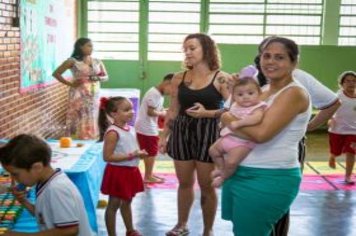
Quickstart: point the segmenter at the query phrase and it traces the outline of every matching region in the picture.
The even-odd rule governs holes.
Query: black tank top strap
[[[220,71],[218,71],[220,70],[216,71],[212,80],[211,84],[214,83],[215,80],[217,76]]]
[[[187,74],[187,71],[184,71],[182,81],[181,83],[184,82],[186,74]]]

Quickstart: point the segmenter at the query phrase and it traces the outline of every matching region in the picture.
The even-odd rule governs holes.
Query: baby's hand
[[[231,130],[234,130],[240,127],[240,122],[236,121],[232,121],[228,126]]]

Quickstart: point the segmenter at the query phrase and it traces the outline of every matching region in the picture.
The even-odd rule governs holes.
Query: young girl
[[[236,83],[233,87],[232,94],[233,103],[229,111],[223,114],[223,116],[233,116],[235,119],[229,126],[222,129],[220,135],[222,136],[209,148],[209,153],[212,157],[214,162],[217,166],[217,170],[213,171],[212,175],[213,179],[212,185],[215,187],[220,187],[225,179],[229,177],[234,173],[237,166],[248,154],[255,145],[253,142],[233,136],[231,131],[244,126],[251,126],[259,123],[263,117],[264,108],[266,107],[266,103],[261,101],[259,98],[261,90],[256,80],[251,77],[243,77],[238,79]],[[224,159],[225,154],[227,154],[225,161]]]
[[[129,126],[128,123],[132,118],[134,113],[132,103],[127,98],[121,97],[112,97],[108,99],[104,98],[101,99],[99,118],[99,125],[101,130],[106,130],[106,132],[101,134],[100,140],[104,140],[104,150],[103,155],[104,159],[107,163],[105,170],[101,188],[101,192],[109,196],[109,200],[105,215],[105,220],[108,233],[109,236],[116,236],[116,213],[119,208],[126,228],[126,236],[140,236],[141,234],[133,228],[131,205],[132,199],[136,193],[144,191],[143,182],[138,166],[139,162],[139,158],[142,158],[148,154],[143,150],[139,150],[134,128]],[[113,124],[108,121],[108,116],[112,118]]]
[[[346,164],[345,183],[348,184],[352,184],[356,183],[352,179],[352,174],[355,161],[355,152],[354,143],[356,143],[356,74],[353,70],[342,73],[339,79],[339,84],[341,88],[338,92],[338,97],[341,103],[341,105],[336,112],[333,117],[329,122],[329,140],[330,150],[329,165],[332,169],[336,167],[335,158],[345,152],[346,159],[345,160]]]

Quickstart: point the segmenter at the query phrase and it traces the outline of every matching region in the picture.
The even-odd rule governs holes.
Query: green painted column
[[[77,10],[76,8],[77,16],[77,37],[87,37],[88,35],[88,30],[87,26],[88,18],[88,1],[86,0],[78,0],[77,3]]]
[[[148,30],[149,10],[149,5],[148,0],[141,0],[140,3],[140,8],[139,13],[140,11],[139,18],[140,16],[139,23],[139,51],[140,71],[140,79],[144,80],[147,76],[147,72],[148,48]]]
[[[322,32],[322,40],[321,45],[338,45],[339,25],[340,15],[339,17],[340,10],[341,0],[324,0],[324,13]]]
[[[201,1],[200,16],[200,32],[203,33],[208,33],[209,29],[209,9],[210,1],[208,0],[204,0],[206,1]]]

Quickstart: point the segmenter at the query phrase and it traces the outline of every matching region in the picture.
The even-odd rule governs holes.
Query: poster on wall
[[[21,0],[20,29],[21,51],[20,59],[21,61],[20,93],[36,90],[49,85],[56,81],[52,76],[53,71],[67,58],[69,57],[72,51],[75,38],[76,21],[75,18],[75,0]]]

